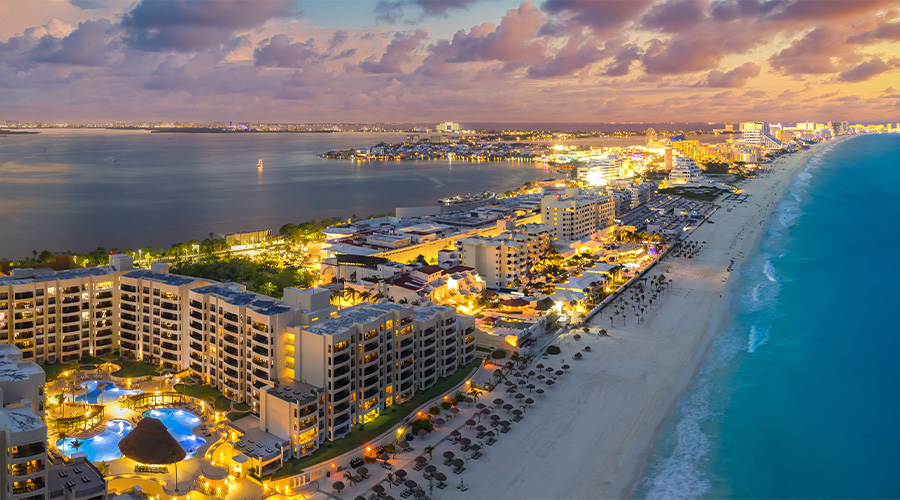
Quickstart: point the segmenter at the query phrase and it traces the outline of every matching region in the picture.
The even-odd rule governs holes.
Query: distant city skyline
[[[900,91],[895,84],[900,63],[900,0],[830,0],[630,0],[550,0],[531,2],[500,0],[361,0],[357,1],[229,0],[168,1],[156,0],[43,0],[6,2],[0,29],[0,120],[63,122],[155,121],[355,122],[570,122],[736,122],[741,120],[895,122],[900,114]]]

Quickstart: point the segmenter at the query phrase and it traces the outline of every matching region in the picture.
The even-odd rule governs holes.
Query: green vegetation
[[[506,357],[508,352],[502,349],[495,349],[491,354],[491,358],[496,359],[502,359]]]
[[[254,259],[247,257],[237,257],[223,258],[212,256],[198,261],[177,263],[171,268],[172,273],[198,277],[224,282],[229,282],[247,283],[249,290],[274,297],[279,298],[283,295],[284,288],[289,287],[307,288],[313,285],[318,279],[317,273],[301,267],[285,264],[273,258],[264,256]]]
[[[681,196],[685,198],[706,201],[711,201],[715,199],[720,195],[728,191],[713,187],[669,187],[671,188],[660,189],[658,193]]]
[[[251,414],[248,412],[231,412],[226,415],[229,420],[231,421],[235,421],[240,419]]]
[[[399,405],[395,405],[384,410],[378,418],[362,427],[358,426],[348,436],[333,442],[326,442],[315,452],[309,456],[301,459],[292,459],[286,462],[284,466],[273,474],[270,479],[275,480],[300,473],[303,469],[341,455],[365,444],[393,427],[406,418],[414,410],[423,404],[441,395],[462,382],[476,366],[480,365],[480,360],[476,359],[470,363],[461,367],[453,374],[448,377],[439,379],[433,387],[415,394],[411,399]]]
[[[411,425],[411,431],[413,435],[418,435],[420,431],[424,430],[429,433],[433,431],[433,425],[430,419],[425,417],[414,420]]]
[[[729,172],[730,164],[727,162],[708,162],[703,165],[705,173],[712,174],[726,174]]]
[[[546,352],[547,354],[556,355],[560,354],[561,351],[559,347],[554,345],[551,345],[547,347]]]
[[[113,362],[119,365],[120,369],[117,371],[112,373],[113,376],[125,378],[137,378],[156,374],[158,367],[152,364],[142,361],[134,361],[118,360]]]
[[[208,385],[193,385],[175,384],[175,390],[186,395],[198,398],[212,405],[215,411],[227,411],[231,409],[232,401],[226,397],[218,390]],[[235,407],[236,410],[242,410],[242,408]],[[249,406],[244,405],[248,411]]]
[[[285,224],[280,228],[279,233],[289,245],[306,245],[325,238],[322,230],[332,225],[344,222],[344,219],[338,218],[332,218],[319,221],[314,220],[303,222],[299,224]]]
[[[234,410],[239,411],[249,411],[251,410],[251,406],[249,404],[245,403],[235,403],[233,406]]]

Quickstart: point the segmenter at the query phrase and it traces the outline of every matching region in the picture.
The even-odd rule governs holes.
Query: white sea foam
[[[769,339],[769,335],[770,327],[760,327],[756,324],[751,326],[748,342],[747,353],[753,353],[760,347],[768,343]]]
[[[674,432],[674,447],[669,455],[652,464],[641,486],[648,500],[691,499],[700,498],[711,489],[711,483],[705,473],[703,468],[711,447],[711,437],[703,428],[704,424],[717,418],[722,412],[722,406],[727,400],[727,394],[721,394],[723,387],[714,380],[714,373],[731,362],[739,351],[744,350],[739,345],[737,336],[732,332],[727,332],[718,336],[714,342],[709,358],[701,370],[691,389],[679,400],[678,409],[680,416]]]
[[[759,290],[762,285],[762,283],[758,283],[752,290],[751,295],[751,297],[754,302],[759,302]]]
[[[770,281],[774,283],[779,283],[779,282],[775,274],[775,270],[774,266],[770,260],[766,260],[763,269],[763,273],[768,279]]]

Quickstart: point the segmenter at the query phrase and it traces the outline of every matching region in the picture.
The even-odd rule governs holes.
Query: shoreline
[[[655,415],[656,425],[642,440],[641,453],[635,459],[635,465],[629,479],[613,497],[619,498],[631,498],[638,491],[654,446],[661,435],[664,425],[677,407],[679,401],[691,386],[703,365],[715,339],[731,321],[727,313],[733,300],[742,275],[750,258],[758,252],[763,238],[771,225],[776,210],[779,204],[787,194],[787,190],[798,170],[823,147],[837,143],[831,141],[819,144],[778,162],[783,162],[779,178],[761,216],[761,224],[752,232],[752,236],[735,258],[733,271],[728,277],[719,300],[703,334],[699,339],[698,348],[688,362]],[[769,176],[777,175],[774,170]],[[842,142],[848,138],[837,139]]]

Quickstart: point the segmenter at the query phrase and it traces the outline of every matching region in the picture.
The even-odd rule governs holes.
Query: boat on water
[[[257,169],[260,170],[264,169],[263,168],[263,160],[261,159],[260,158],[257,165]]]

